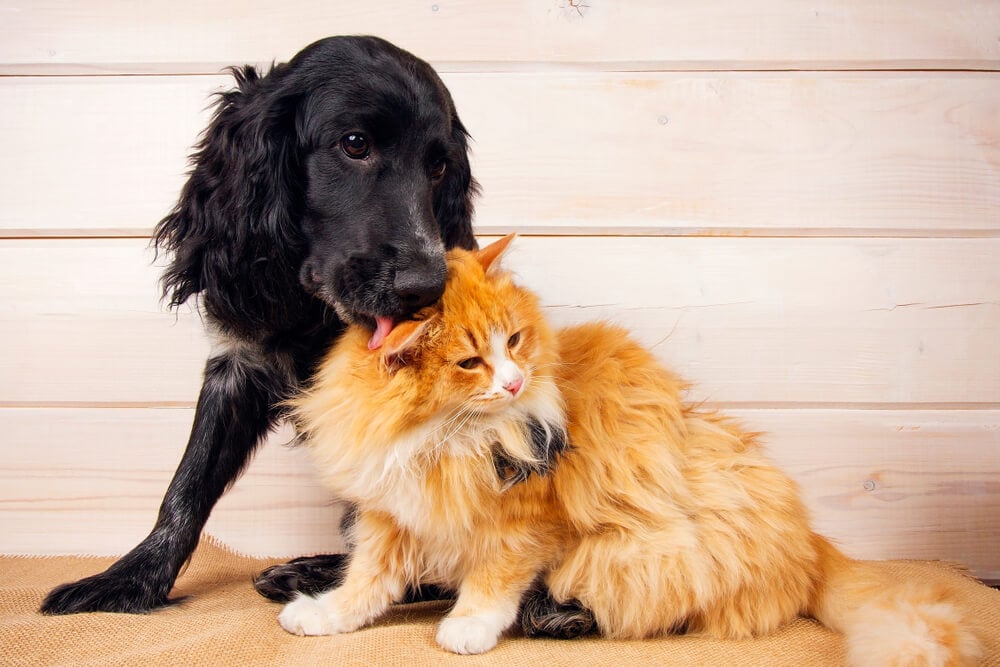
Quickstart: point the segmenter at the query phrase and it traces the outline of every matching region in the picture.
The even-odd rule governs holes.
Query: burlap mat
[[[593,638],[570,641],[505,638],[495,650],[482,656],[454,656],[439,649],[434,642],[435,626],[448,605],[444,603],[423,603],[398,607],[375,626],[348,635],[302,639],[285,633],[275,621],[281,607],[258,596],[250,585],[252,576],[275,561],[241,557],[204,538],[188,569],[180,577],[174,594],[193,596],[184,605],[143,616],[95,613],[58,617],[42,617],[36,611],[45,593],[54,585],[100,571],[114,560],[107,558],[59,557],[0,557],[0,665],[181,665],[243,666],[252,665],[421,665],[508,666],[665,665],[842,665],[845,652],[840,637],[807,620],[800,620],[771,637],[745,642],[727,642],[688,637],[623,642]],[[978,607],[989,636],[985,664],[1000,665],[1000,592],[966,579],[969,601]],[[963,577],[938,563],[901,562],[894,566],[913,578]]]

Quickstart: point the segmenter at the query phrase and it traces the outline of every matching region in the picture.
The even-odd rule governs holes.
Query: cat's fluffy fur
[[[514,284],[497,262],[510,237],[477,253],[455,251],[449,256],[447,289],[440,303],[393,330],[378,353],[368,350],[369,332],[350,329],[327,357],[311,389],[293,402],[294,416],[309,442],[321,475],[336,493],[360,506],[352,537],[356,543],[342,587],[315,597],[302,596],[285,607],[278,620],[288,632],[313,635],[352,631],[377,617],[410,586],[433,582],[459,591],[456,605],[441,624],[437,639],[442,647],[462,654],[488,651],[515,620],[522,596],[540,576],[558,602],[577,600],[594,614],[600,633],[615,638],[643,638],[682,630],[735,639],[770,633],[799,615],[809,615],[846,635],[852,664],[958,665],[976,661],[980,645],[953,591],[915,581],[894,581],[882,563],[853,561],[812,531],[796,485],[763,455],[755,437],[724,416],[683,403],[684,384],[619,328],[597,323],[553,331],[543,317],[536,296]],[[505,486],[494,470],[494,452],[538,470],[522,483]]]

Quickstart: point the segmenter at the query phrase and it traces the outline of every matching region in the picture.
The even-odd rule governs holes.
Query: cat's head
[[[406,382],[418,387],[422,406],[434,412],[461,408],[465,413],[484,415],[521,403],[527,408],[543,393],[553,393],[551,371],[557,355],[553,333],[544,318],[536,296],[515,284],[510,274],[501,267],[501,258],[515,236],[510,235],[478,251],[454,250],[448,253],[446,289],[438,303],[419,312],[414,319],[399,323],[388,333],[378,352],[385,372],[392,376],[391,382]]]
[[[535,294],[516,285],[510,274],[501,268],[501,257],[514,238],[508,237],[477,252],[455,250],[448,254],[446,287],[439,302],[416,313],[414,319],[390,325],[374,333],[358,324],[350,326],[320,366],[311,386],[287,402],[290,416],[305,440],[316,444],[315,450],[329,470],[350,469],[360,459],[384,453],[401,462],[422,451],[489,454],[498,478],[506,487],[536,473],[544,475],[567,445],[564,404],[555,379],[559,352],[556,337],[544,318]]]

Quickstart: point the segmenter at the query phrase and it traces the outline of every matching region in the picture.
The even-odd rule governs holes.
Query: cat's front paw
[[[296,599],[286,605],[278,616],[278,622],[287,632],[301,636],[314,636],[329,635],[350,632],[358,628],[361,623],[355,623],[331,610],[330,606],[322,600],[305,595],[299,595]]]
[[[490,650],[496,646],[501,632],[495,625],[480,617],[471,616],[447,617],[440,624],[436,639],[438,644],[443,648],[454,653],[463,654],[479,654]]]
[[[291,602],[285,605],[278,617],[278,622],[287,632],[301,636],[316,636],[333,634],[328,612],[322,603],[311,597],[304,595],[300,595]]]

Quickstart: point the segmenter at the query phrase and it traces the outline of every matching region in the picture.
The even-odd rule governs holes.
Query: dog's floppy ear
[[[174,210],[158,224],[153,234],[156,247],[174,254],[163,276],[164,296],[173,308],[203,290],[211,297],[208,309],[239,313],[242,318],[252,318],[264,303],[274,302],[276,307],[299,292],[288,278],[297,279],[295,252],[301,252],[303,242],[297,230],[302,185],[298,170],[295,112],[298,98],[285,83],[286,67],[280,64],[263,77],[253,66],[231,69],[238,88],[219,94],[216,110],[191,159],[192,169]],[[240,294],[234,290],[249,286],[255,294]],[[254,267],[261,275],[247,276],[248,267]],[[212,312],[225,320],[226,312]]]
[[[447,248],[457,247],[467,249],[476,249],[477,243],[472,231],[473,201],[479,190],[478,185],[472,176],[468,155],[468,134],[458,117],[450,98],[449,100],[452,117],[452,139],[459,149],[449,165],[435,198],[434,207],[435,216],[442,233],[442,238]]]

